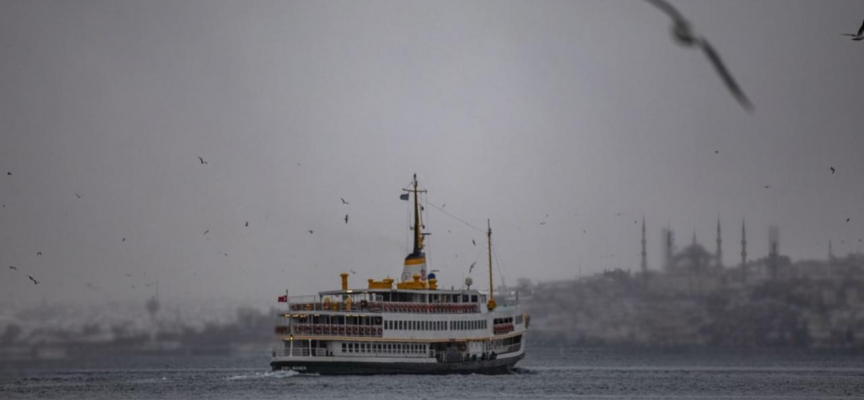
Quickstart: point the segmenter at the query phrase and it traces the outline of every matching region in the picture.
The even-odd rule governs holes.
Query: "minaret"
[[[741,262],[742,270],[746,264],[746,257],[747,255],[746,250],[746,246],[747,242],[746,239],[745,220],[742,219],[741,234]]]
[[[722,258],[722,248],[721,229],[719,217],[718,218],[717,223],[716,254],[715,256],[716,260],[716,265],[721,268],[723,267]]]
[[[747,279],[747,275],[746,256],[747,256],[746,249],[746,238],[745,221],[742,217],[741,236],[741,273],[742,283],[746,283]]]
[[[647,262],[646,258],[647,254],[646,247],[646,229],[645,218],[643,215],[641,234],[641,270],[643,274],[647,274]]]
[[[672,267],[673,259],[674,235],[670,227],[663,230],[664,242],[665,267],[667,271],[671,271]]]
[[[778,271],[779,265],[778,266],[779,250],[779,228],[776,226],[769,226],[769,269],[772,279],[776,279],[778,275]]]

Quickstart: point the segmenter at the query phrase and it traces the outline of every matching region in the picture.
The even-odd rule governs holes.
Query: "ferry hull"
[[[490,375],[510,373],[515,364],[524,357],[524,353],[516,356],[491,360],[444,363],[445,362],[421,363],[401,362],[395,363],[332,361],[298,360],[275,360],[270,363],[273,370],[292,370],[300,373],[326,375],[368,375],[391,374],[436,374],[440,375],[447,374],[485,374]]]

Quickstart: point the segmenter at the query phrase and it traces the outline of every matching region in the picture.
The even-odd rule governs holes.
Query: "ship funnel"
[[[342,290],[348,290],[348,273],[344,273],[344,272],[340,274],[341,278],[341,282]]]

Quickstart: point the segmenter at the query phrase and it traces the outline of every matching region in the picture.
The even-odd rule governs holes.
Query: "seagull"
[[[347,213],[344,218],[346,224],[347,224],[349,219],[349,215]]]
[[[204,160],[201,156],[198,156],[200,163],[200,164],[204,165],[208,164],[208,162]]]
[[[832,165],[832,167],[830,167],[831,173],[833,174],[835,173],[835,169]]]
[[[541,222],[540,225],[544,225],[547,223],[545,222]]]
[[[37,251],[37,256],[41,256],[42,254],[42,253],[40,250],[38,253]]]
[[[442,211],[446,206],[446,203],[444,203],[441,207]]]
[[[7,172],[7,176],[11,176],[13,174],[11,172]]]
[[[727,70],[720,57],[713,47],[704,37],[696,35],[689,22],[685,19],[681,13],[665,0],[646,0],[672,18],[673,22],[673,36],[680,45],[688,47],[697,46],[701,49],[709,59],[729,90],[743,108],[751,112],[753,108],[752,104],[737,84],[729,71]]]
[[[620,216],[623,214],[620,212],[619,211],[616,215],[616,217]]]
[[[847,223],[850,222],[850,218],[847,218],[846,221]]]
[[[207,230],[205,230],[203,234],[203,235],[207,235],[205,234],[209,233],[209,229]]]
[[[79,199],[83,198],[81,197],[83,196],[77,193],[75,193],[75,196]]]
[[[125,274],[127,277],[131,277],[131,273],[127,273]]]
[[[862,25],[859,29],[857,33],[857,34],[844,33],[840,35],[853,37],[852,38],[851,40],[858,41],[864,40],[864,23],[862,23]]]
[[[770,189],[772,187],[769,185],[764,185],[763,187],[766,189]]]
[[[472,240],[472,244],[475,246],[476,246],[476,242],[473,238]]]
[[[122,237],[122,242],[125,242],[126,240],[125,236],[123,239]]]
[[[356,274],[356,272],[354,270],[350,269],[349,268],[349,272],[353,273],[351,274]]]
[[[36,285],[40,284],[39,283],[39,281],[38,281],[30,275],[28,275],[28,278]]]
[[[715,150],[714,152],[715,154],[719,154],[719,150]]]
[[[476,263],[476,261],[470,265],[469,268],[469,274],[471,273]]]
[[[10,269],[14,270],[18,270],[17,267],[13,266],[9,266]]]
[[[307,231],[311,234],[313,234],[313,230],[312,231],[311,229]]]
[[[350,203],[345,200],[343,199],[345,198],[340,198],[340,199],[342,202],[342,204],[349,205]]]
[[[245,222],[245,227],[248,227],[249,225],[248,221]]]

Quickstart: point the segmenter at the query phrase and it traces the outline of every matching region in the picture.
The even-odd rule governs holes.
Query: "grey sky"
[[[750,257],[766,254],[768,224],[781,225],[781,252],[796,259],[825,257],[829,237],[838,253],[864,250],[864,165],[861,103],[864,44],[838,34],[856,31],[864,17],[864,4],[854,1],[677,1],[673,2],[714,45],[757,109],[749,115],[736,103],[701,52],[676,46],[671,39],[669,18],[643,1],[249,2],[207,1],[0,1],[0,219],[0,303],[24,304],[42,300],[91,302],[146,299],[152,293],[141,284],[158,280],[165,298],[272,300],[283,289],[305,294],[337,286],[339,272],[352,268],[354,287],[371,277],[398,276],[406,249],[406,206],[397,196],[416,171],[430,201],[480,227],[491,217],[502,270],[511,283],[521,275],[541,280],[573,278],[580,263],[585,273],[615,267],[638,268],[639,226],[633,222],[644,214],[649,224],[649,266],[659,266],[661,225],[671,224],[681,245],[693,232],[713,250],[715,218],[722,218],[726,263],[738,260],[741,218],[747,217]],[[484,236],[439,213],[429,214],[429,260],[444,285],[459,285]],[[25,275],[42,280],[35,287]]]

